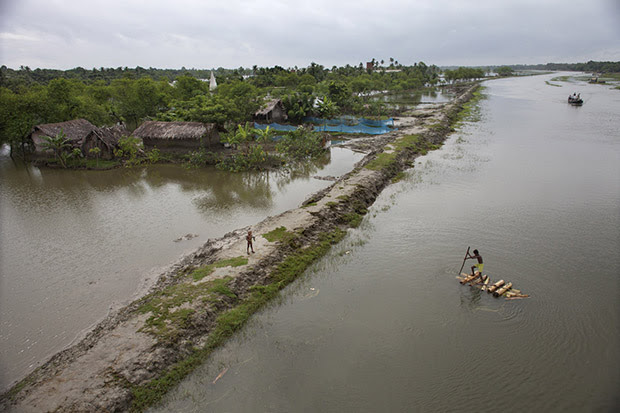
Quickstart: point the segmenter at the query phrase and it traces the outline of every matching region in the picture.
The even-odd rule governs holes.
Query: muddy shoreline
[[[184,257],[162,274],[147,296],[135,301],[103,320],[77,344],[57,354],[2,396],[0,400],[0,410],[24,412],[120,411],[139,410],[157,401],[162,394],[192,369],[191,363],[201,363],[218,343],[215,336],[221,334],[221,316],[248,303],[258,287],[264,289],[278,283],[276,291],[291,281],[277,278],[284,271],[283,265],[296,258],[307,265],[342,237],[348,228],[356,225],[379,194],[400,172],[411,167],[415,158],[441,145],[450,133],[463,104],[470,99],[478,84],[457,89],[457,99],[433,108],[416,111],[398,121],[398,130],[385,135],[350,140],[344,145],[368,153],[351,171],[323,190],[309,197],[301,207],[267,218],[253,226],[255,254],[246,255],[245,228],[235,230],[218,239],[208,241],[192,254]],[[144,311],[145,306],[164,293],[186,287],[194,289],[224,279],[230,292],[213,300],[205,296],[194,297],[178,306],[187,315],[181,323],[169,323],[156,331],[150,324],[153,313]],[[237,266],[225,266],[217,268],[200,280],[187,276],[199,268],[240,257],[247,257],[247,263]],[[269,234],[283,227],[289,235],[284,239],[270,241],[262,235]],[[223,340],[243,325],[242,321],[223,333]],[[304,270],[302,265],[296,269],[297,275]]]

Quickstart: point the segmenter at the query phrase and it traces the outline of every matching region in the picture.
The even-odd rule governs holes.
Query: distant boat
[[[580,96],[574,96],[572,95],[568,97],[568,103],[575,106],[581,106],[583,103],[583,99],[580,98]]]

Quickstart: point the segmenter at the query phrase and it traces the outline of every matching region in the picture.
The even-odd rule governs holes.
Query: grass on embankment
[[[152,312],[163,316],[147,320],[147,329],[165,339],[174,339],[165,327],[171,323],[185,323],[193,312],[179,309],[171,313],[171,308],[177,308],[189,300],[199,299],[208,302],[221,300],[224,296],[236,303],[233,307],[217,316],[215,328],[209,333],[207,342],[204,347],[195,349],[191,354],[171,367],[159,377],[147,383],[132,388],[133,399],[131,407],[131,411],[142,411],[160,401],[165,393],[180,382],[191,372],[208,358],[212,351],[222,344],[246,323],[249,318],[273,298],[287,285],[304,272],[309,265],[328,252],[331,247],[342,239],[347,232],[338,228],[330,232],[321,234],[317,243],[305,248],[299,248],[282,261],[271,274],[268,285],[254,285],[243,298],[239,297],[229,288],[230,277],[197,284],[186,283],[170,287],[154,296],[141,308],[142,312]],[[269,239],[294,240],[298,235],[281,227],[263,236]],[[164,297],[176,297],[166,301]]]
[[[189,327],[192,317],[197,311],[193,308],[183,308],[184,305],[190,304],[199,299],[204,306],[211,305],[217,305],[225,296],[232,300],[237,298],[227,285],[231,277],[220,278],[206,282],[194,283],[184,281],[167,287],[160,291],[149,295],[142,300],[142,304],[137,311],[143,314],[150,314],[146,321],[145,326],[140,330],[154,336],[163,342],[174,343],[179,337],[183,329]],[[198,268],[188,274],[180,274],[181,277],[190,278],[194,281],[199,281],[213,272],[217,268],[245,265],[249,261],[244,257],[237,257],[223,260]]]
[[[399,154],[405,150],[409,150],[419,154],[424,155],[430,150],[438,149],[441,145],[434,145],[423,139],[422,139],[420,135],[414,134],[416,135],[406,135],[398,139],[391,144],[394,148],[394,150],[390,152],[383,152],[377,155],[376,158],[365,165],[366,168],[372,170],[385,170],[394,167],[398,161]]]
[[[558,85],[550,82],[549,81],[545,81],[546,84],[550,86],[557,87],[562,87],[562,85]]]

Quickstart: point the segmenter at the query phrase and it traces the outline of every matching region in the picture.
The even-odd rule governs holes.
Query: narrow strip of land
[[[357,226],[380,192],[403,171],[411,166],[416,157],[439,147],[450,133],[463,104],[469,100],[477,85],[462,89],[452,102],[414,113],[397,121],[398,130],[387,135],[352,140],[349,144],[368,152],[367,156],[349,173],[339,179],[329,187],[312,196],[300,207],[266,219],[251,227],[255,236],[254,253],[246,254],[246,227],[236,230],[217,240],[211,240],[163,274],[151,292],[104,320],[78,344],[56,355],[3,396],[0,404],[1,408],[23,412],[113,411],[142,410],[160,399],[162,395],[208,357],[209,353],[234,333],[249,317],[345,235],[348,228]]]

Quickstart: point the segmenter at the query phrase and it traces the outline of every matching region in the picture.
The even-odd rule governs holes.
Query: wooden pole
[[[464,259],[463,262],[461,269],[460,269],[458,274],[460,275],[462,270],[464,267],[465,262],[468,256],[469,256],[470,247],[469,245]]]

